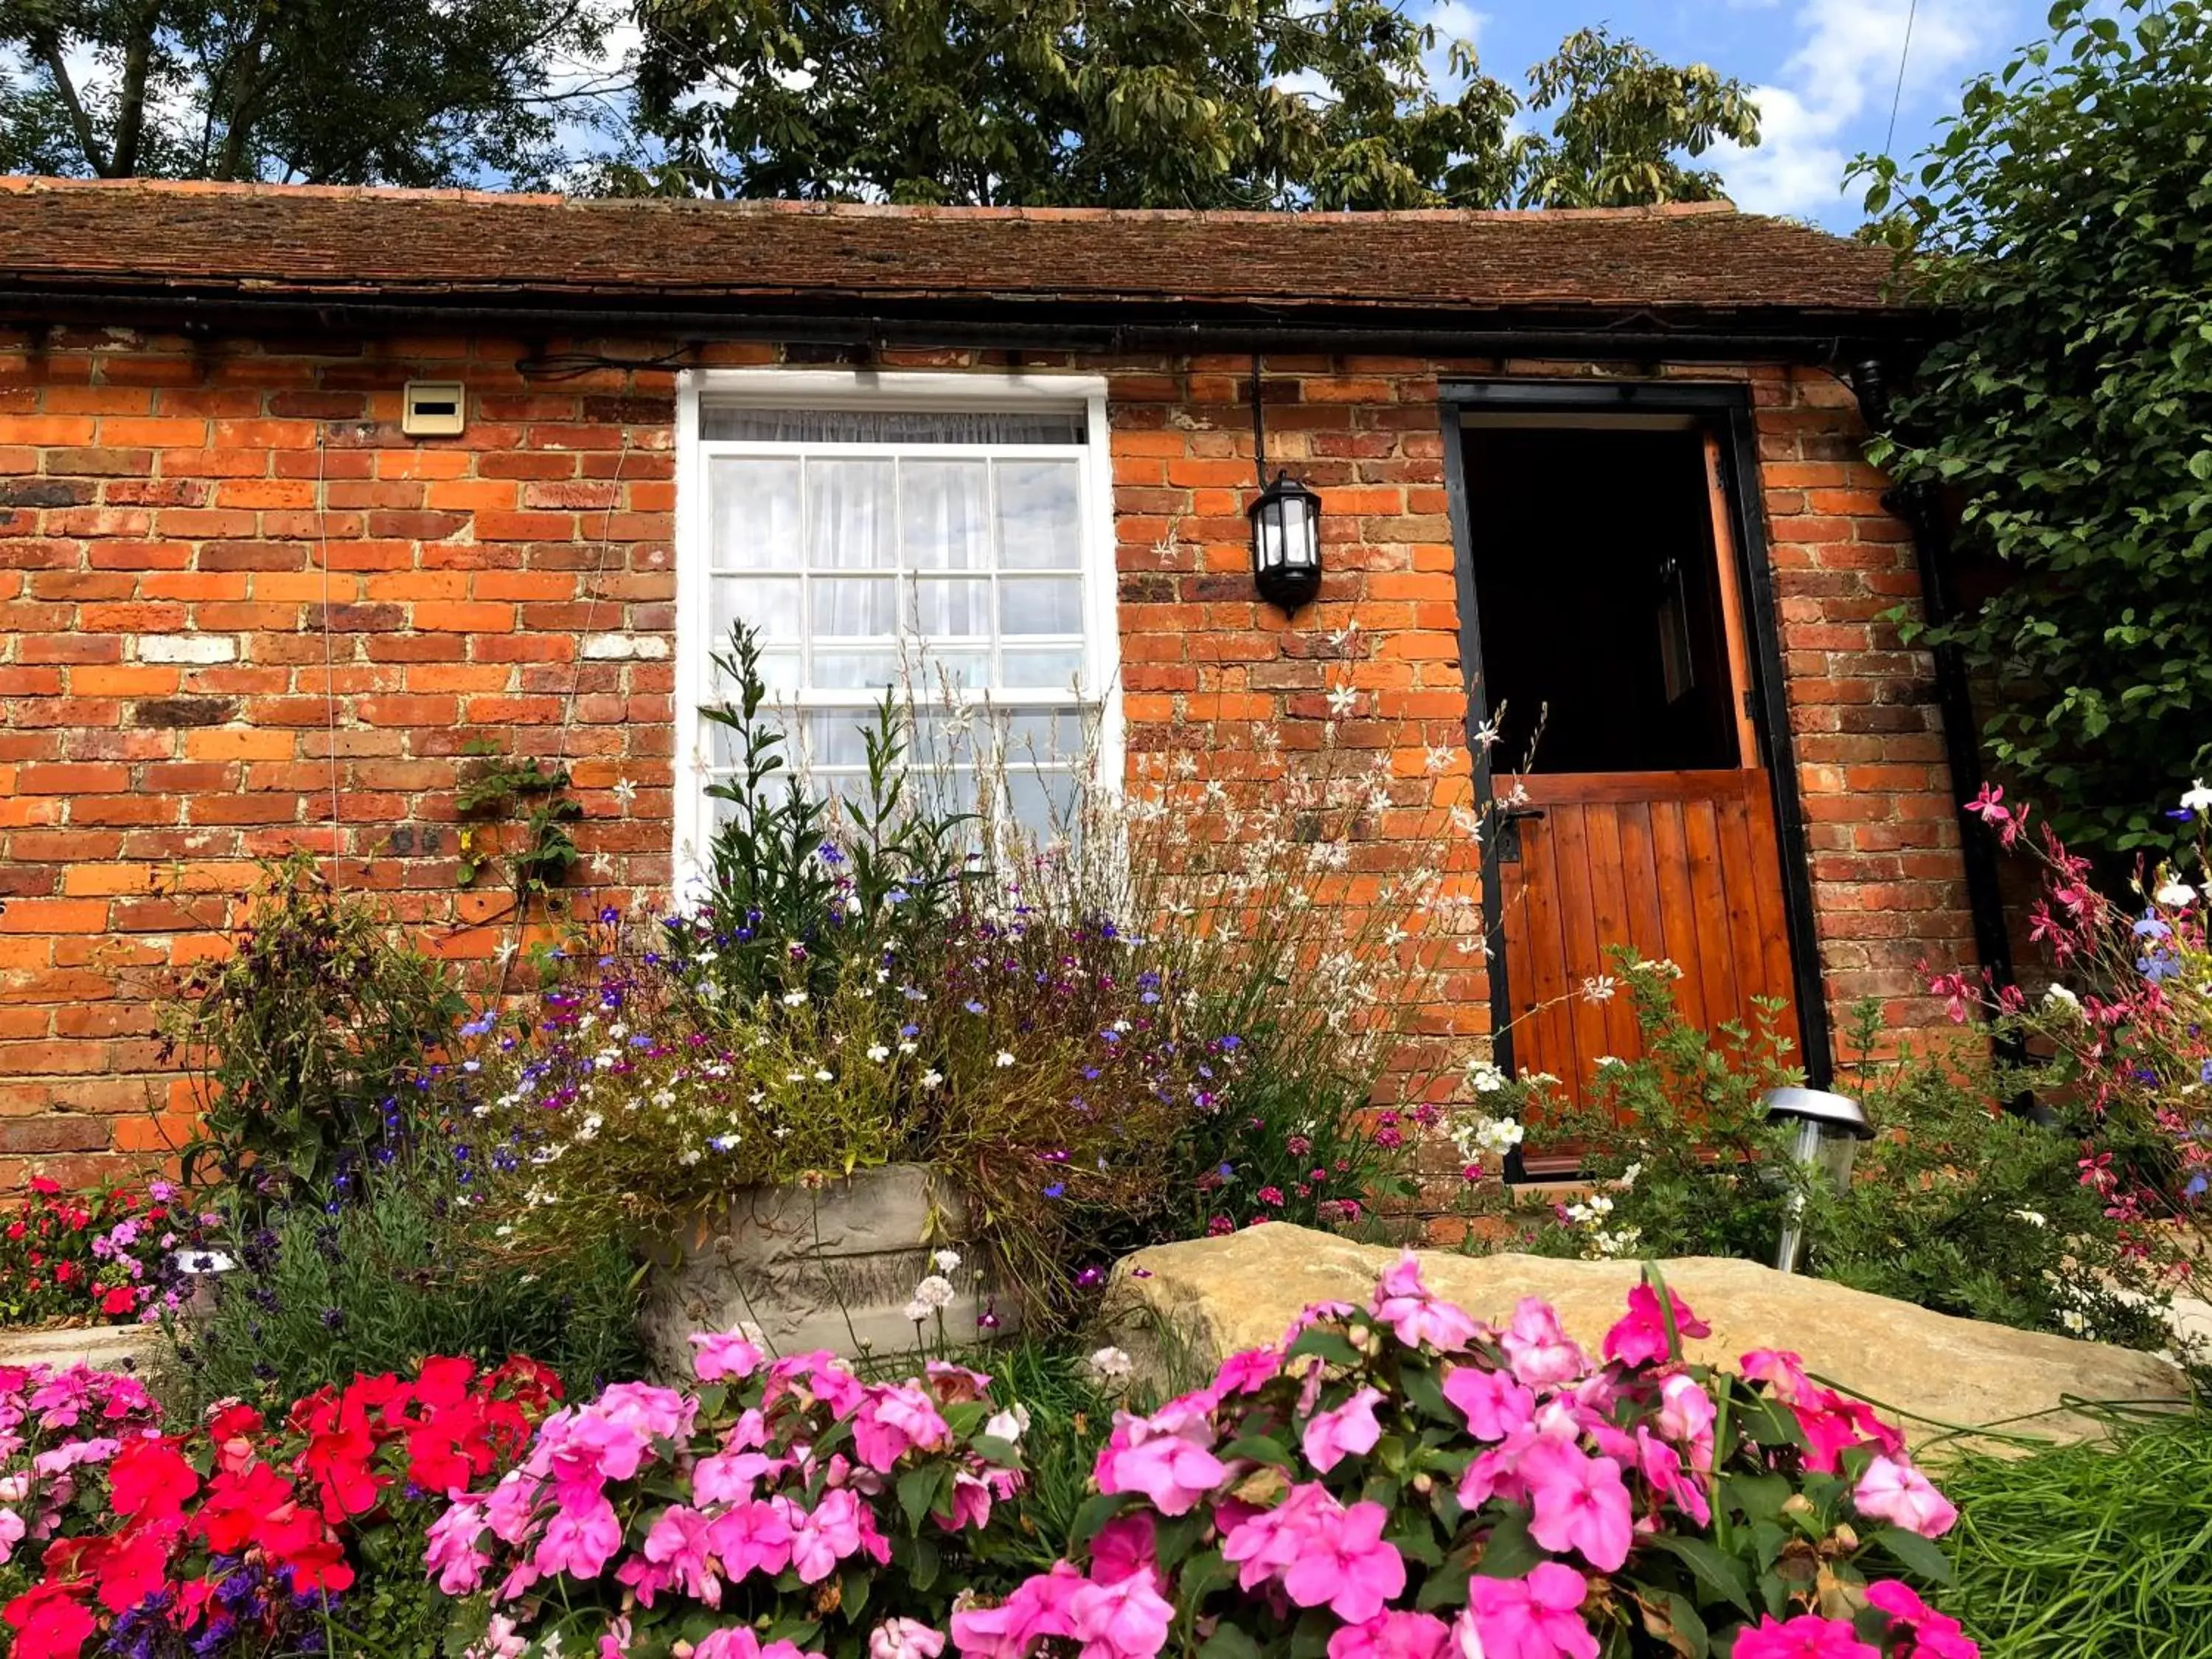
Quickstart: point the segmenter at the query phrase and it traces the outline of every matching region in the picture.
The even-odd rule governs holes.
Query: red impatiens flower
[[[17,1633],[14,1652],[16,1659],[77,1659],[85,1644],[95,1633],[96,1620],[82,1599],[89,1585],[59,1583],[50,1581],[36,1586],[7,1603],[0,1613]]]
[[[182,1507],[199,1489],[199,1476],[168,1437],[157,1437],[128,1441],[109,1466],[110,1499],[118,1512],[132,1520],[180,1515]]]

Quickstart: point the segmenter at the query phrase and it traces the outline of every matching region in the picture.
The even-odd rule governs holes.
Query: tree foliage
[[[1377,0],[643,0],[639,115],[666,149],[658,167],[611,170],[613,188],[927,203],[1143,207],[1377,209],[1644,203],[1711,196],[1718,181],[1680,164],[1721,139],[1757,143],[1756,112],[1745,88],[1702,66],[1677,70],[1600,30],[1581,31],[1532,76],[1532,108],[1560,108],[1550,137],[1512,132],[1522,99],[1477,67],[1471,49]],[[1440,45],[1455,93],[1440,96],[1430,71]]]
[[[598,0],[0,0],[0,41],[28,67],[25,79],[0,88],[0,167],[53,173],[434,185],[543,177],[552,164],[559,82],[573,61],[599,52],[609,19]]]
[[[1875,455],[1902,479],[1934,484],[1963,504],[1962,545],[2002,562],[2010,585],[1932,638],[1954,640],[2002,695],[1984,735],[1997,764],[2044,805],[2076,848],[2118,853],[2168,846],[2174,826],[2161,813],[2192,776],[2212,771],[2212,14],[2197,0],[2127,0],[2116,16],[2090,15],[2080,0],[2062,0],[2049,14],[2052,37],[1966,88],[1961,109],[1915,168],[1862,158],[1869,211],[1912,251],[1911,270],[1954,319],[1951,336],[1928,354]]]

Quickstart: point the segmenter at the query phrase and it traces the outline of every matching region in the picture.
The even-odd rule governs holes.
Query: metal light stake
[[[1806,1182],[1824,1179],[1838,1194],[1847,1188],[1858,1141],[1871,1137],[1872,1130],[1859,1103],[1850,1097],[1825,1091],[1786,1086],[1771,1091],[1765,1097],[1765,1114],[1770,1120],[1792,1121],[1796,1125],[1791,1154]],[[1803,1237],[1804,1185],[1801,1182],[1788,1196],[1774,1267],[1783,1273],[1794,1273]]]

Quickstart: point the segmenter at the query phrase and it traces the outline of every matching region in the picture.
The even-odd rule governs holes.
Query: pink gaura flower
[[[1101,1493],[1141,1491],[1163,1514],[1171,1516],[1185,1514],[1227,1477],[1227,1468],[1209,1451],[1179,1435],[1170,1433],[1147,1439],[1141,1443],[1118,1447],[1110,1443],[1100,1452],[1095,1474]]]
[[[1639,1282],[1628,1291],[1628,1314],[1608,1330],[1601,1347],[1606,1358],[1630,1365],[1665,1361],[1672,1357],[1666,1323],[1656,1291],[1650,1284]],[[1668,1291],[1668,1300],[1677,1335],[1684,1339],[1710,1336],[1711,1327],[1698,1318],[1679,1296]]]
[[[1879,1455],[1869,1462],[1853,1492],[1853,1501],[1862,1513],[1888,1521],[1909,1531],[1930,1539],[1941,1536],[1955,1523],[1959,1512],[1920,1472],[1905,1461]]]
[[[1858,1638],[1850,1622],[1804,1613],[1781,1624],[1769,1615],[1763,1615],[1758,1626],[1743,1628],[1737,1636],[1732,1652],[1733,1659],[1883,1659],[1878,1650]]]
[[[1443,1620],[1426,1613],[1387,1610],[1365,1622],[1343,1626],[1331,1635],[1328,1647],[1328,1659],[1443,1659],[1452,1632]]]
[[[1437,1299],[1422,1281],[1417,1257],[1410,1250],[1381,1276],[1370,1309],[1376,1319],[1391,1326],[1401,1344],[1414,1348],[1425,1342],[1446,1352],[1463,1349],[1477,1334],[1479,1326],[1459,1308]]]
[[[1578,1346],[1565,1335],[1553,1309],[1536,1297],[1524,1297],[1518,1303],[1510,1322],[1499,1339],[1516,1378],[1533,1389],[1565,1383],[1581,1376],[1589,1368],[1589,1360]]]
[[[872,1630],[868,1641],[869,1659],[939,1659],[945,1646],[945,1635],[927,1624],[910,1619],[896,1618],[881,1623]]]
[[[1471,1365],[1454,1367],[1445,1376],[1441,1388],[1445,1398],[1465,1415],[1470,1432],[1480,1441],[1498,1441],[1530,1423],[1535,1405],[1534,1394],[1505,1374]]]
[[[1283,1589],[1292,1602],[1304,1607],[1325,1606],[1346,1623],[1363,1623],[1380,1613],[1386,1603],[1403,1591],[1407,1577],[1403,1558],[1382,1535],[1389,1515],[1379,1503],[1362,1500],[1334,1515],[1317,1511],[1308,1524],[1297,1559],[1282,1576]]]
[[[554,1512],[530,1561],[537,1571],[549,1577],[564,1572],[583,1580],[596,1577],[623,1543],[623,1528],[611,1505],[603,1495],[594,1491],[580,1501],[564,1501]]]
[[[1902,1659],[1979,1659],[1978,1645],[1965,1635],[1960,1622],[1928,1607],[1913,1589],[1899,1581],[1880,1581],[1867,1586],[1867,1601],[1890,1615],[1893,1622],[1884,1641],[1887,1647],[1902,1638],[1910,1644],[1898,1650]]]
[[[1329,1411],[1316,1413],[1308,1422],[1302,1434],[1302,1446],[1308,1462],[1319,1472],[1328,1473],[1347,1455],[1361,1455],[1372,1450],[1381,1437],[1381,1427],[1373,1408],[1384,1397],[1373,1387],[1363,1387],[1341,1405]]]
[[[1470,1600],[1453,1632],[1461,1659],[1597,1659],[1599,1645],[1578,1611],[1587,1589],[1584,1577],[1559,1563],[1547,1561],[1535,1566],[1523,1579],[1502,1579],[1476,1577],[1469,1582]]]
[[[736,1332],[720,1334],[697,1333],[688,1339],[697,1351],[694,1357],[694,1373],[702,1382],[749,1377],[763,1364],[764,1357],[757,1346]]]
[[[1174,1613],[1173,1607],[1158,1594],[1153,1573],[1147,1568],[1109,1583],[1085,1583],[1069,1596],[1066,1611],[1070,1636],[1081,1643],[1080,1659],[1151,1659],[1164,1647]]]
[[[1527,1485],[1534,1510],[1530,1534],[1549,1550],[1577,1552],[1592,1565],[1607,1573],[1616,1571],[1626,1562],[1632,1538],[1632,1509],[1619,1463],[1610,1457],[1587,1455],[1572,1443],[1541,1438],[1521,1455],[1517,1471]]]

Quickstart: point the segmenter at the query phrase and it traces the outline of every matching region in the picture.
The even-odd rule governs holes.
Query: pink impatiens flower
[[[1038,1638],[1069,1636],[1071,1630],[1067,1611],[1073,1595],[1089,1583],[1066,1561],[1054,1561],[1048,1573],[1026,1579],[998,1607],[954,1611],[950,1622],[952,1642],[965,1659],[1019,1659]]]
[[[713,1382],[728,1379],[739,1380],[750,1376],[763,1363],[764,1356],[757,1346],[737,1332],[718,1334],[697,1333],[688,1339],[698,1352],[694,1356],[694,1372],[701,1382]]]
[[[1425,1342],[1447,1352],[1463,1349],[1475,1336],[1479,1327],[1460,1309],[1437,1299],[1422,1281],[1417,1258],[1410,1250],[1382,1275],[1370,1308],[1377,1320],[1392,1327],[1401,1342],[1412,1348]]]
[[[1666,1321],[1653,1286],[1639,1281],[1628,1293],[1628,1314],[1607,1331],[1601,1347],[1606,1358],[1630,1365],[1665,1361],[1672,1357]],[[1683,1339],[1709,1337],[1711,1328],[1695,1316],[1680,1297],[1669,1290],[1668,1299],[1676,1334]]]
[[[1173,1607],[1158,1594],[1153,1573],[1147,1568],[1109,1583],[1087,1583],[1072,1592],[1066,1608],[1070,1636],[1082,1644],[1079,1659],[1151,1659],[1164,1647],[1174,1615]]]
[[[476,1591],[491,1558],[477,1547],[484,1526],[484,1514],[476,1504],[457,1502],[427,1528],[424,1565],[436,1576],[440,1592],[450,1596],[468,1596]],[[0,1517],[13,1519],[13,1511],[0,1510]],[[0,1540],[6,1538],[4,1525],[0,1525]],[[0,1552],[0,1562],[7,1559],[4,1552]],[[19,1521],[16,1537],[21,1536]]]
[[[1498,1441],[1529,1425],[1534,1408],[1534,1395],[1505,1374],[1471,1365],[1455,1367],[1445,1376],[1441,1388],[1445,1398],[1465,1415],[1470,1432],[1479,1440]]]
[[[888,1474],[908,1449],[933,1449],[945,1443],[951,1431],[930,1398],[919,1389],[908,1385],[869,1388],[863,1404],[853,1419],[854,1443],[861,1461],[878,1472]]]
[[[1500,1340],[1516,1378],[1534,1389],[1571,1382],[1589,1370],[1588,1359],[1579,1346],[1565,1335],[1553,1309],[1538,1298],[1523,1297]]]
[[[1929,1608],[1912,1589],[1899,1581],[1880,1581],[1867,1586],[1867,1601],[1890,1615],[1893,1622],[1885,1639],[1886,1647],[1902,1638],[1910,1644],[1898,1650],[1902,1659],[1979,1659],[1978,1644],[1966,1636],[1959,1621]]]
[[[1281,1371],[1282,1358],[1280,1351],[1273,1348],[1257,1348],[1231,1355],[1220,1364],[1208,1391],[1218,1396],[1255,1392]]]
[[[1359,1625],[1346,1625],[1332,1634],[1328,1645],[1328,1659],[1442,1659],[1451,1636],[1450,1628],[1440,1619],[1428,1613],[1389,1610]]]
[[[1587,1455],[1572,1443],[1540,1438],[1520,1455],[1517,1472],[1526,1483],[1534,1508],[1530,1534],[1548,1550],[1577,1550],[1591,1565],[1607,1572],[1618,1570],[1626,1560],[1632,1537],[1632,1506],[1617,1462],[1608,1457]]]
[[[1151,1516],[1138,1512],[1115,1517],[1099,1528],[1091,1543],[1091,1575],[1100,1583],[1113,1583],[1139,1571],[1153,1570],[1156,1560],[1157,1527]]]
[[[1476,1577],[1469,1582],[1470,1601],[1454,1631],[1461,1659],[1597,1659],[1599,1644],[1578,1612],[1587,1588],[1583,1576],[1556,1562],[1543,1562],[1520,1580]]]
[[[735,1504],[715,1517],[709,1527],[710,1546],[732,1580],[739,1580],[756,1571],[774,1575],[781,1572],[791,1560],[793,1507],[787,1498],[779,1497],[764,1500],[749,1500]]]
[[[1686,1449],[1691,1467],[1701,1469],[1711,1468],[1717,1407],[1705,1384],[1680,1371],[1663,1379],[1661,1385],[1661,1407],[1656,1420],[1659,1433],[1670,1441]]]
[[[1940,1536],[1955,1523],[1959,1512],[1919,1471],[1905,1462],[1879,1455],[1870,1462],[1852,1493],[1856,1506],[1864,1514],[1887,1521],[1928,1539]]]
[[[536,1571],[549,1577],[564,1572],[580,1579],[595,1578],[623,1543],[623,1528],[610,1502],[596,1490],[580,1501],[564,1501],[550,1519],[531,1561]]]
[[[1227,1468],[1209,1450],[1173,1433],[1152,1437],[1136,1445],[1108,1446],[1100,1452],[1096,1472],[1100,1492],[1142,1492],[1163,1514],[1174,1517],[1188,1512],[1200,1498],[1227,1478]]]
[[[1373,1387],[1363,1387],[1337,1408],[1313,1415],[1303,1431],[1302,1446],[1308,1462],[1319,1472],[1328,1473],[1348,1455],[1360,1455],[1372,1450],[1381,1437],[1381,1427],[1373,1408],[1384,1397]]]
[[[1782,1623],[1765,1614],[1755,1628],[1746,1627],[1736,1635],[1732,1659],[1882,1659],[1877,1650],[1859,1639],[1850,1622],[1805,1613]]]
[[[1378,1503],[1363,1500],[1336,1514],[1316,1510],[1305,1527],[1297,1557],[1281,1577],[1285,1592],[1296,1605],[1310,1607],[1325,1605],[1346,1623],[1362,1623],[1379,1613],[1386,1603],[1403,1591],[1407,1577],[1404,1561],[1395,1547],[1382,1539],[1389,1513]]]
[[[877,1626],[871,1632],[868,1642],[869,1659],[939,1659],[946,1642],[945,1635],[928,1625],[908,1618],[893,1618]]]

